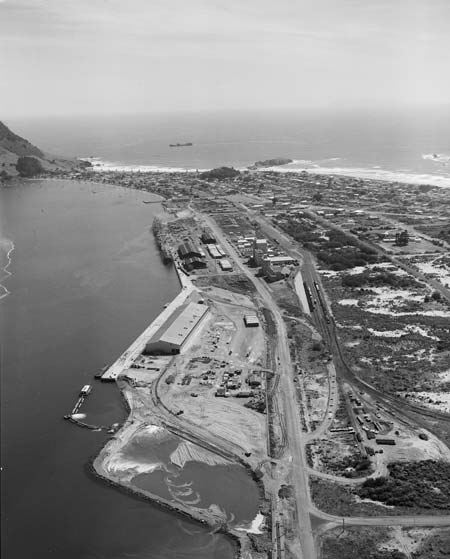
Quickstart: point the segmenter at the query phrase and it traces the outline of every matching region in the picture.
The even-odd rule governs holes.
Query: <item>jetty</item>
[[[72,417],[70,416],[76,414],[80,411],[81,406],[85,400],[91,392],[92,389],[90,385],[84,385],[80,391],[79,397],[70,415],[64,417],[67,418]]]
[[[176,265],[176,268],[182,288],[181,292],[168,304],[156,318],[136,339],[103,374],[100,380],[112,382],[116,380],[119,375],[131,367],[134,362],[143,351],[147,342],[148,342],[159,328],[161,328],[177,308],[184,304],[186,301],[197,289],[183,272]]]

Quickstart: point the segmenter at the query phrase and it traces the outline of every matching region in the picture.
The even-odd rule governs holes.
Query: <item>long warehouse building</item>
[[[164,324],[158,329],[147,343],[145,349],[145,354],[160,354],[164,355],[171,354],[178,354],[183,346],[208,312],[208,306],[203,304],[193,303],[191,302],[176,309]]]

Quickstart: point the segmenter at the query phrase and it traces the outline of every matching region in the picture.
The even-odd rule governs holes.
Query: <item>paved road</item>
[[[296,497],[298,522],[297,527],[301,545],[302,555],[301,559],[314,559],[316,554],[310,516],[310,503],[309,482],[306,463],[306,459],[303,441],[304,435],[301,428],[301,421],[295,395],[295,386],[293,380],[292,366],[286,329],[282,316],[266,284],[257,278],[240,263],[240,257],[215,222],[206,217],[208,223],[225,249],[255,286],[265,305],[272,313],[276,322],[278,338],[277,343],[277,356],[279,380],[279,393],[282,404],[282,411],[285,421],[288,444],[288,450],[291,454],[293,474],[292,483]]]

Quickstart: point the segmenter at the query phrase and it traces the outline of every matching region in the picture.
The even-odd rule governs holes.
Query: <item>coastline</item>
[[[311,175],[326,175],[352,179],[357,178],[361,179],[388,182],[396,182],[415,185],[424,184],[446,188],[450,188],[450,170],[447,176],[430,172],[409,171],[401,170],[390,170],[376,166],[369,167],[353,166],[339,167],[335,166],[331,167],[323,166],[320,161],[316,162],[298,159],[294,159],[290,164],[251,169],[252,165],[236,165],[235,168],[241,172],[250,171],[254,173],[265,173],[263,172],[301,174],[306,172]],[[90,169],[95,173],[113,173],[118,172],[136,174],[194,174],[204,172],[210,169],[202,168],[178,167],[167,167],[151,165],[134,165],[104,161],[97,159],[98,163]],[[332,158],[324,161],[336,162],[341,158]],[[422,159],[429,160],[423,155]]]

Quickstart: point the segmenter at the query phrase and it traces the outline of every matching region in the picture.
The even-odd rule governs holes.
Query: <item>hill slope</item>
[[[42,151],[33,145],[27,140],[13,133],[5,124],[0,121],[0,148],[18,156],[34,156],[39,158],[43,158],[45,157]]]
[[[19,158],[33,158],[39,161],[41,167],[44,171],[73,170],[78,170],[86,166],[86,162],[81,162],[75,159],[66,159],[47,154],[32,144],[27,140],[19,136],[10,130],[4,123],[0,121],[0,179],[18,175],[18,171],[16,167]]]

